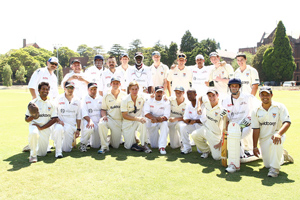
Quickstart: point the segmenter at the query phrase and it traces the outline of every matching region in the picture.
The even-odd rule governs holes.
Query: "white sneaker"
[[[57,155],[56,158],[63,158],[63,157],[62,153],[61,153]]]
[[[269,169],[268,176],[269,177],[278,177],[279,171],[280,170],[272,167]]]
[[[36,163],[38,161],[37,157],[30,156],[29,158],[29,162],[32,163]]]
[[[208,157],[209,153],[210,152],[204,152],[203,154],[202,152],[201,158],[205,158],[204,159]]]
[[[165,147],[164,149],[163,147],[159,149],[160,153],[161,154],[165,155],[167,153],[165,149]]]
[[[30,150],[30,149],[29,145],[27,145],[23,148],[22,152],[29,152]]]
[[[235,165],[231,164],[226,168],[226,172],[233,173],[237,171],[238,170],[240,170],[236,168]]]
[[[292,156],[288,154],[288,153],[284,148],[283,151],[284,161],[285,161],[289,162],[294,163],[294,160]]]
[[[181,154],[187,154],[192,152],[192,151],[191,147],[190,149],[183,149],[181,152]]]

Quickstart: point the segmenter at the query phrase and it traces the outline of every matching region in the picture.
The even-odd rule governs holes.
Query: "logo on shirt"
[[[87,101],[86,104],[90,104],[91,102],[92,101]]]
[[[51,109],[51,107],[48,107],[48,111],[52,110]]]
[[[174,73],[174,76],[179,75],[176,73]]]
[[[232,104],[228,104],[227,107],[229,107],[234,106]]]
[[[65,113],[65,109],[61,109],[60,111],[61,113]]]
[[[183,107],[182,112],[185,112],[185,109]]]
[[[164,107],[160,107],[159,109],[164,109]]]
[[[141,105],[141,101],[139,101],[138,104]]]
[[[246,105],[248,103],[244,102],[241,102],[240,105]]]
[[[76,103],[74,103],[71,105],[78,106],[78,104]]]
[[[190,112],[189,110],[189,114],[192,114],[191,110]]]
[[[194,77],[193,80],[196,80],[198,78]]]
[[[161,76],[162,75],[165,73],[161,72]]]
[[[89,114],[90,113],[93,113],[93,109],[88,109]]]
[[[65,104],[65,102],[59,102],[59,105]]]
[[[197,73],[197,71],[193,71],[193,73]]]
[[[207,71],[203,71],[202,73],[207,73]]]
[[[154,106],[152,105],[149,106],[152,108],[154,108]]]
[[[115,100],[109,100],[109,102],[113,102]]]
[[[273,118],[277,117],[276,116],[276,113],[273,113]]]
[[[248,73],[246,73],[247,78],[249,75],[249,71]]]
[[[215,116],[218,116],[218,112],[215,112]]]
[[[47,79],[48,81],[48,77],[43,77],[43,79]]]
[[[104,78],[106,79],[111,79],[111,76],[107,76],[107,77]]]
[[[96,72],[92,72],[91,74],[96,74]]]
[[[183,77],[187,76],[186,75],[186,73],[183,73]]]
[[[224,76],[224,71],[222,71],[222,75]]]

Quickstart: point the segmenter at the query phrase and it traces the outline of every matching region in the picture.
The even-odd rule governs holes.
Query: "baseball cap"
[[[104,60],[104,57],[101,55],[96,55],[94,58],[95,61],[97,59]]]
[[[120,55],[120,59],[124,57],[128,57],[129,58],[128,54],[127,53],[123,53]]]
[[[50,57],[48,61],[49,62],[53,62],[58,63],[58,59],[55,57]]]
[[[89,83],[88,86],[88,88],[95,87],[97,88],[97,86],[98,88],[97,83]]]
[[[165,91],[164,90],[163,86],[156,86],[155,88],[155,92],[161,91]]]
[[[112,77],[111,80],[111,82],[116,81],[117,81],[121,82],[119,78],[120,77]]]
[[[270,94],[272,94],[272,88],[267,86],[264,86],[260,88],[259,94],[263,93],[261,92],[266,92]]]
[[[246,60],[246,54],[242,52],[239,52],[236,56],[235,58],[240,57],[244,57]]]
[[[179,53],[177,57],[178,59],[182,58],[186,59],[186,55],[183,53]]]
[[[80,60],[76,59],[74,59],[71,64],[73,64],[77,62],[81,64]]]
[[[68,81],[66,81],[65,84],[65,88],[73,86],[71,87],[75,87],[75,86],[74,82]]]
[[[213,88],[212,88],[208,90],[206,94],[213,93],[214,94],[218,94],[217,90]]]
[[[175,87],[174,91],[177,91],[175,90],[180,91],[184,92],[185,91],[183,87],[182,86],[178,86],[176,87]]]
[[[139,56],[144,58],[143,54],[140,52],[136,52],[134,57],[138,57]]]
[[[161,56],[160,52],[156,51],[154,51],[153,53],[152,51],[152,56],[156,55]]]
[[[203,55],[199,54],[198,54],[195,59],[196,60],[201,59],[205,60],[204,59]]]
[[[219,56],[217,52],[211,52],[209,55],[209,57],[218,56]]]

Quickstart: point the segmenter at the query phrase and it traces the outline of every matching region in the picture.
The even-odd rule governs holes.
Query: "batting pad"
[[[238,170],[240,167],[240,147],[241,133],[241,129],[238,123],[230,122],[228,126],[227,146],[228,152],[228,165],[233,164]]]

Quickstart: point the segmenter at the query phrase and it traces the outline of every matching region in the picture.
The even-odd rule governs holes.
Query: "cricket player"
[[[261,101],[261,106],[253,111],[251,120],[252,124],[253,132],[253,149],[254,155],[258,157],[261,153],[265,168],[269,168],[268,177],[277,177],[279,173],[280,167],[285,160],[292,163],[295,161],[293,159],[283,147],[283,144],[286,138],[285,134],[289,128],[291,124],[290,117],[287,108],[282,104],[271,100],[273,96],[272,89],[269,87],[261,87],[259,93]],[[261,152],[259,151],[257,144],[259,140]]]
[[[111,90],[111,81],[112,77],[118,77],[121,81],[121,89],[124,91],[126,91],[126,85],[125,87],[124,77],[122,72],[116,69],[116,63],[117,65],[116,59],[114,56],[110,56],[107,61],[108,67],[109,69],[104,71],[102,75],[102,79],[101,79],[99,87],[100,95],[103,96],[107,94],[107,92]]]
[[[211,71],[213,68],[213,66],[204,66],[205,59],[204,59],[203,55],[199,54],[195,57],[196,63],[196,65],[190,67],[190,70],[191,68],[193,78],[192,79],[192,87],[196,89],[197,95],[200,97],[206,95],[206,94],[208,90],[209,82],[208,82]]]
[[[145,102],[144,109],[145,116],[147,119],[146,125],[148,133],[150,140],[151,148],[158,148],[160,153],[161,154],[165,154],[167,153],[165,149],[167,145],[168,131],[169,133],[168,123],[168,119],[170,116],[170,105],[169,101],[167,101],[163,100],[164,91],[164,87],[162,86],[156,86],[155,89],[155,97],[150,99]],[[157,131],[160,130],[160,133]]]
[[[251,113],[253,110],[254,100],[254,96],[249,94],[241,93],[240,89],[242,84],[240,79],[233,78],[229,80],[228,84],[231,94],[226,97],[223,101],[223,106],[228,112],[228,124],[227,131],[228,135],[227,137],[228,161],[228,166],[225,171],[232,173],[240,169],[240,162],[249,162],[257,159],[253,154],[252,148],[253,144],[253,141],[251,141],[251,146],[245,146],[242,139],[248,136],[251,132],[251,126],[250,128],[251,120]]]
[[[172,149],[181,147],[180,130],[179,131],[180,124],[184,124],[183,119],[184,114],[186,106],[186,101],[184,96],[184,92],[185,92],[184,88],[180,86],[177,86],[174,91],[176,98],[174,97],[170,97],[169,102],[170,100],[170,111],[171,109],[168,125],[169,129],[169,133],[170,145]]]
[[[174,91],[177,86],[180,86],[184,88],[186,92],[190,87],[190,82],[192,82],[192,71],[184,65],[187,61],[186,56],[184,53],[180,53],[177,57],[178,66],[171,70],[169,72],[167,79],[169,83],[172,82],[172,91]],[[169,95],[175,97],[175,95],[173,92]]]
[[[249,65],[246,64],[247,59],[245,54],[243,53],[238,53],[238,55],[236,57],[239,67],[234,73],[234,77],[237,78],[241,79],[242,83],[242,86],[241,91],[244,93],[248,93],[253,95],[254,96],[256,95],[260,81],[259,80],[259,76],[257,70]]]
[[[128,85],[127,76],[127,69],[128,71],[131,67],[132,69],[132,66],[128,64],[130,59],[127,53],[122,53],[120,57],[120,60],[121,64],[118,68],[117,66],[117,70],[121,71],[123,75],[125,84],[126,87]]]
[[[49,82],[50,88],[49,94],[48,97],[49,97],[51,101],[59,95],[58,88],[58,81],[56,76],[54,73],[58,66],[58,60],[56,57],[52,57],[47,61],[47,65],[46,67],[37,69],[32,75],[28,84],[28,87],[32,97],[32,99],[35,99],[39,95],[38,88],[39,83],[44,82]]]
[[[103,154],[109,151],[109,143],[107,140],[108,130],[109,128],[111,132],[110,143],[113,148],[119,148],[120,142],[122,135],[122,123],[123,119],[121,111],[121,102],[123,98],[123,97],[127,96],[125,92],[120,90],[121,84],[121,80],[117,77],[112,77],[111,82],[111,91],[104,96],[103,98],[101,110],[101,114],[102,118],[101,118],[98,126],[99,128],[99,134],[101,141],[101,148],[98,152],[99,154]]]
[[[201,116],[197,114],[198,103],[196,90],[192,88],[191,88],[187,90],[187,96],[189,101],[186,106],[183,118],[184,123],[179,125],[180,135],[181,133],[181,139],[183,147],[181,150],[182,155],[183,154],[187,154],[192,152],[189,136],[194,130],[201,128],[201,122],[200,120]]]
[[[29,134],[28,138],[30,150],[30,154],[29,161],[30,163],[34,163],[38,161],[37,156],[45,156],[47,153],[47,148],[49,143],[49,139],[51,132],[50,128],[57,120],[57,114],[54,105],[47,99],[48,93],[49,95],[50,86],[48,82],[41,82],[38,86],[39,96],[31,101],[29,104],[27,111],[25,115],[25,121],[29,123]],[[38,114],[33,116],[30,113],[29,107],[34,106]]]
[[[99,85],[102,78],[102,74],[104,70],[103,63],[104,65],[104,57],[101,55],[96,55],[94,58],[94,65],[86,69],[86,71],[84,72],[89,82],[97,83],[97,85]],[[100,95],[99,91],[99,87],[97,95]]]
[[[145,66],[143,62],[144,58],[143,54],[140,52],[136,52],[135,55],[134,60],[135,58],[135,63],[134,67],[133,67],[128,70],[127,71],[127,82],[129,83],[133,81],[136,81],[139,85],[139,93],[147,93],[149,94],[153,92],[153,82],[152,75],[151,71],[149,67]]]
[[[198,99],[198,114],[203,113],[201,108],[204,104],[205,114],[207,120],[203,124],[200,129],[193,131],[191,135],[197,147],[202,152],[201,158],[207,158],[210,152],[212,156],[215,160],[220,160],[221,158],[222,134],[222,130],[221,132],[220,126],[222,119],[220,115],[223,111],[221,104],[219,102],[218,93],[214,88],[208,90],[206,95],[203,96]]]
[[[71,67],[73,71],[65,75],[65,76],[62,81],[61,86],[63,89],[66,81],[70,81],[74,82],[75,86],[74,93],[73,93],[75,97],[79,98],[81,101],[87,94],[87,84],[89,83],[88,79],[84,73],[83,74],[82,69],[81,62],[78,59],[72,60]]]
[[[76,139],[79,135],[81,130],[81,104],[80,100],[73,95],[75,83],[66,81],[64,89],[66,93],[59,95],[55,102],[55,106],[58,117],[58,121],[54,126],[53,135],[55,146],[56,152],[55,157],[62,158],[63,156],[62,152],[71,152],[73,139],[75,133]]]
[[[162,63],[161,64],[160,58],[161,60],[161,56],[160,52],[156,51],[155,50],[152,54],[152,58],[154,62],[150,67],[152,75],[153,82],[153,86],[155,87],[159,86],[163,86],[165,91],[168,89],[167,86],[167,78],[169,70],[168,66]],[[170,91],[169,92],[170,94]]]
[[[88,95],[83,98],[81,102],[82,115],[83,121],[82,134],[81,132],[80,145],[79,149],[82,153],[87,151],[87,144],[90,143],[91,147],[94,148],[99,148],[101,143],[100,142],[100,138],[98,128],[98,124],[100,120],[101,116],[101,113],[100,113],[102,105],[102,96],[97,96],[97,87],[98,87],[96,83],[89,83],[87,87],[88,87]]]
[[[209,81],[210,82],[214,81],[213,82],[215,88],[218,92],[219,93],[219,97],[221,100],[225,98],[227,96],[228,92],[228,87],[227,85],[230,78],[231,80],[234,76],[234,71],[231,65],[227,64],[226,63],[225,61],[221,62],[220,63],[220,58],[218,54],[219,53],[213,52],[209,55],[211,63],[212,62],[214,66],[210,74]]]
[[[145,101],[141,94],[139,94],[139,85],[137,81],[133,81],[129,83],[128,89],[130,94],[123,98],[121,105],[121,110],[123,118],[122,127],[122,131],[124,138],[124,142],[125,140],[124,146],[126,149],[130,149],[136,151],[143,151],[146,153],[151,153],[152,151],[147,144],[147,139],[148,139],[146,127],[146,119],[143,115],[143,109]],[[140,138],[142,147],[140,147],[136,142],[135,133],[137,130],[140,134]]]

